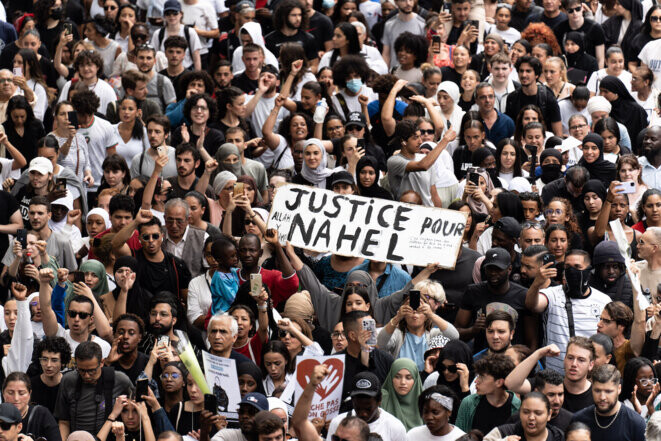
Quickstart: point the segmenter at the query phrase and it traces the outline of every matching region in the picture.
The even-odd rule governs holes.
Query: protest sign
[[[218,405],[218,414],[223,415],[231,419],[238,419],[238,406],[241,399],[235,363],[236,360],[215,356],[205,351],[202,351],[206,380],[211,391],[216,397]]]
[[[361,257],[377,261],[425,266],[431,263],[437,263],[444,268],[454,269],[466,224],[467,214],[458,211],[399,203],[382,199],[340,194],[317,188],[289,184],[278,188],[268,220],[268,228],[277,228],[281,244],[290,241],[294,246],[319,252],[330,252],[339,255]]]
[[[315,390],[308,419],[319,418],[323,420],[328,421],[338,415],[340,407],[342,395],[344,378],[345,354],[320,357],[306,356],[298,356],[296,369],[293,381],[295,382],[295,396],[300,398],[305,387],[308,383],[313,370],[316,365],[325,364],[329,367],[329,371],[326,377],[318,386]]]

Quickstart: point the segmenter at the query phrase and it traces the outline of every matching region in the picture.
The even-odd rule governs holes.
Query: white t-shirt
[[[346,120],[343,109],[337,97],[341,94],[344,98],[349,112],[362,112],[361,104],[358,99],[361,94],[367,96],[370,102],[378,100],[378,96],[370,87],[363,85],[359,93],[354,96],[350,96],[342,91],[332,97],[332,105],[338,115],[344,120]]]
[[[453,441],[457,439],[466,433],[454,425],[451,432],[446,435],[442,436],[433,436],[426,425],[423,425],[413,428],[407,432],[407,441]]]
[[[12,178],[15,180],[19,179],[21,174],[21,169],[12,170],[13,165],[14,161],[13,159],[4,158],[0,158],[0,163],[1,167],[0,174],[0,182],[4,182],[8,178]]]
[[[109,103],[117,101],[117,96],[113,88],[106,81],[99,79],[94,85],[88,88],[92,91],[99,97],[100,101],[99,107],[97,109],[98,114],[105,115]],[[71,86],[71,81],[68,81],[63,88],[57,103],[66,100]]]
[[[82,127],[78,129],[78,133],[84,137],[87,143],[89,158],[89,163],[94,181],[94,185],[90,187],[90,191],[96,191],[100,184],[103,172],[102,168],[102,164],[107,155],[107,149],[114,147],[118,144],[118,137],[111,123],[94,115],[92,124],[88,127],[84,128]]]
[[[193,61],[191,51],[194,52],[198,50],[202,52],[203,47],[199,37],[193,28],[191,28],[187,31],[189,34],[189,46],[186,50],[183,62],[184,67],[189,68],[193,65]],[[154,31],[151,43],[157,50],[165,52],[164,43],[171,34],[165,29],[163,40],[159,40],[160,29]],[[178,35],[186,39],[185,29],[185,25],[180,25]]]
[[[655,80],[654,85],[657,89],[661,89],[661,40],[654,40],[647,43],[640,52],[638,57],[640,61],[649,67],[653,72],[655,76]]]
[[[70,344],[72,354],[75,353],[76,348],[80,343],[74,340],[70,335],[70,329],[65,330],[59,323],[58,325],[58,330],[56,336],[58,337],[62,337]],[[109,343],[102,339],[96,336],[92,335],[92,341],[96,343],[101,347],[102,353],[104,359],[108,357],[111,347]]]
[[[275,150],[268,149],[260,156],[254,159],[263,164],[266,169],[273,166],[277,169],[294,169],[294,162],[291,150],[286,140],[283,136],[278,134],[279,143]]]
[[[42,122],[48,106],[48,98],[46,90],[41,84],[36,82],[35,80],[31,79],[26,82],[28,86],[32,90],[36,97],[36,103],[33,107],[34,117]]]
[[[146,128],[143,127],[143,140],[132,138],[126,143],[123,140],[118,130],[119,122],[113,126],[118,142],[116,149],[116,153],[125,159],[130,170],[132,159],[137,155],[139,155],[149,147],[148,138]]]
[[[454,167],[451,155],[450,155],[445,148],[441,153],[438,159],[434,163],[431,168],[432,178],[432,183],[438,188],[443,188],[458,184],[458,180],[454,174]]]
[[[596,94],[600,93],[599,92],[599,84],[605,77],[609,75],[604,68],[592,73],[588,81],[587,86],[590,91]],[[626,70],[622,70],[622,72],[616,78],[620,79],[630,93],[631,93],[631,81],[632,77],[631,73]]]
[[[262,128],[271,111],[274,107],[276,95],[270,98],[261,97],[250,117],[250,123],[257,137],[262,137]],[[276,133],[278,130],[282,120],[289,115],[289,111],[283,107],[281,107],[274,126],[273,132]],[[256,96],[254,95],[245,95],[246,104]]]
[[[213,30],[218,28],[218,19],[214,8],[211,3],[205,0],[197,0],[196,4],[188,4],[184,1],[181,2],[183,15],[182,22],[186,25],[199,28],[206,31]],[[198,36],[202,46],[199,54],[206,54],[213,43],[213,39]]]
[[[406,440],[406,430],[402,422],[392,415],[382,409],[379,409],[380,415],[376,420],[369,424],[370,432],[377,433],[382,436],[383,441],[402,441]],[[339,424],[347,415],[353,414],[353,411],[347,413],[343,413],[333,418],[329,425],[328,434],[326,441],[332,441],[332,435],[334,435]]]
[[[367,23],[369,30],[376,24],[381,16],[381,8],[380,3],[372,1],[364,1],[358,4],[359,9],[363,14]]]
[[[569,323],[565,307],[566,297],[562,287],[560,285],[540,290],[540,294],[545,296],[548,301],[546,320],[547,345],[554,344],[560,349],[560,355],[556,357],[547,357],[547,363],[546,367],[554,369],[561,373],[564,373],[563,361],[566,353],[566,347],[569,340]],[[591,287],[591,292],[588,297],[571,299],[575,335],[589,337],[597,332],[597,326],[603,308],[613,300],[607,295]]]

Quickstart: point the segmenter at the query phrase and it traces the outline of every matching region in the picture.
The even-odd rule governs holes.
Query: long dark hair
[[[546,129],[546,125],[544,119],[543,114],[540,108],[534,104],[530,104],[521,108],[521,109],[517,115],[515,123],[515,129],[514,138],[517,140],[521,139],[524,131],[523,118],[524,113],[528,110],[532,110],[536,112],[538,116],[538,120],[542,125],[545,133]]]
[[[373,307],[372,302],[370,301],[368,292],[366,288],[359,286],[349,286],[343,293],[342,301],[340,311],[339,322],[342,322],[347,313],[346,312],[346,304],[350,295],[358,295],[362,298],[365,303],[369,305],[369,309],[368,313],[372,316],[374,316]]]
[[[501,156],[503,151],[505,147],[509,145],[513,147],[515,151],[516,156],[513,168],[513,177],[519,177],[523,176],[521,167],[524,160],[524,155],[522,150],[518,142],[513,138],[505,138],[498,143],[496,147],[496,153],[495,157],[497,170],[500,174],[501,162]]]
[[[130,184],[131,178],[131,173],[126,161],[122,156],[115,153],[110,155],[105,158],[102,164],[102,170],[123,171],[125,174],[123,179],[123,183],[125,188]],[[105,181],[105,177],[102,176],[100,188],[105,187],[103,188],[109,187]]]
[[[646,15],[642,26],[640,32],[641,34],[650,35],[651,33],[651,17],[653,13],[657,10],[661,9],[661,7],[655,4],[650,8],[650,9]]]
[[[23,127],[28,127],[35,121],[35,117],[32,108],[25,97],[21,95],[15,95],[10,98],[7,105],[6,114],[7,117],[5,123],[6,127],[14,129],[15,127],[13,120],[11,117],[11,112],[15,110],[25,110],[26,114],[26,119]]]
[[[30,79],[40,84],[46,89],[46,84],[44,80],[44,76],[42,70],[35,52],[29,49],[20,49],[17,54],[21,56],[24,66],[26,65],[29,67],[29,71]]]
[[[655,188],[652,188],[645,191],[642,196],[638,204],[637,211],[638,219],[642,221],[645,217],[644,208],[645,203],[646,203],[648,198],[655,195],[661,197],[661,191]]]
[[[347,54],[360,54],[360,45],[357,31],[355,27],[349,23],[345,22],[341,22],[334,28],[340,30],[344,35],[347,40]],[[332,66],[336,63],[335,62],[340,54],[340,49],[333,49],[330,60],[329,65]]]
[[[131,138],[134,139],[142,140],[144,135],[144,127],[142,122],[140,118],[136,117],[134,121],[133,128],[131,134]],[[140,106],[136,98],[132,96],[126,95],[121,99],[119,100],[118,105],[118,111],[124,101],[133,101],[135,105],[137,110],[140,110]]]
[[[282,341],[278,340],[271,340],[263,347],[262,354],[260,363],[260,367],[262,371],[263,378],[268,378],[268,373],[265,367],[264,360],[266,354],[272,352],[281,354],[284,358],[286,363],[286,367],[285,369],[286,373],[293,373],[294,367],[288,350],[286,346]]]

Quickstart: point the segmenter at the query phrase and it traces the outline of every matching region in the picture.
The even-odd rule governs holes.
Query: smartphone
[[[479,29],[479,24],[478,20],[467,20],[467,24],[477,29]]]
[[[377,342],[376,333],[376,323],[374,319],[368,318],[364,318],[362,321],[362,330],[370,330],[371,334],[370,338],[365,343],[370,346],[375,346]]]
[[[81,271],[74,271],[73,274],[73,282],[76,283],[85,283],[85,276],[83,272]]]
[[[218,412],[218,408],[217,399],[215,395],[211,394],[204,394],[204,409],[212,413],[212,414],[216,414]]]
[[[251,274],[250,277],[250,295],[255,298],[259,297],[261,293],[262,287],[262,275],[260,274]]]
[[[636,189],[635,188],[635,182],[633,181],[626,181],[628,182],[623,182],[619,185],[615,187],[616,189],[621,190],[620,194],[631,194],[635,193]]]
[[[550,254],[545,254],[543,257],[543,265],[545,265],[549,263],[555,263],[556,261],[553,255],[549,253]]]
[[[525,149],[529,151],[533,157],[537,155],[537,146],[535,145],[529,144],[525,144]]]
[[[441,52],[441,37],[438,35],[433,35],[432,38],[432,52],[437,54]]]
[[[67,112],[67,117],[69,122],[74,128],[78,128],[79,122],[78,124],[78,119],[77,112],[73,111],[71,112]]]
[[[157,342],[156,344],[160,346],[165,346],[163,347],[169,348],[170,343],[170,339],[169,336],[165,335],[163,335],[158,337]]]
[[[445,2],[443,5],[443,11],[449,13],[451,13],[451,2]]]
[[[18,229],[16,233],[16,239],[21,245],[23,250],[25,250],[27,246],[27,230],[25,229]]]
[[[16,76],[23,76],[23,73],[22,68],[18,67],[17,68],[13,68],[13,75]]]
[[[66,191],[67,183],[67,179],[65,178],[57,178],[56,182],[55,183],[55,190],[58,191]]]
[[[468,180],[472,183],[477,186],[479,186],[479,181],[480,175],[477,173],[473,172],[469,172],[468,175]]]
[[[411,290],[410,293],[409,300],[409,304],[411,308],[415,311],[416,310],[420,307],[420,296],[421,294],[419,290]]]
[[[158,146],[156,149],[159,156],[163,156],[167,154],[166,150],[164,146]]]
[[[244,194],[244,183],[240,182],[236,182],[234,185],[233,189],[233,193],[235,197],[236,197],[240,196]]]
[[[65,34],[70,35],[73,33],[73,28],[71,23],[63,23],[63,28],[65,32]]]
[[[137,403],[145,400],[141,397],[144,395],[148,395],[148,379],[140,379],[136,381],[136,385],[135,400]]]

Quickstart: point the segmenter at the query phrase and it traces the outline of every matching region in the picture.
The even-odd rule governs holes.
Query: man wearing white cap
[[[51,211],[52,215],[50,220],[48,221],[48,225],[53,231],[60,232],[69,238],[70,241],[74,250],[79,250],[83,245],[82,236],[79,228],[74,223],[75,217],[69,217],[68,214],[74,212],[73,199],[71,193],[67,191],[67,194],[63,197],[51,202]]]
[[[47,196],[49,192],[49,185],[52,179],[53,169],[53,165],[47,158],[41,157],[35,157],[30,163],[27,174],[29,180],[27,184],[18,188],[14,187],[12,193],[16,198],[19,203],[22,217],[25,222],[29,221],[28,214],[28,209],[32,196],[39,195]]]
[[[594,96],[589,99],[587,106],[587,110],[590,115],[592,123],[592,127],[593,129],[597,121],[606,117],[609,117],[612,107],[611,103],[607,99],[602,96]],[[625,147],[631,150],[631,140],[627,128],[619,122],[617,123],[620,133],[620,138],[619,145]]]

